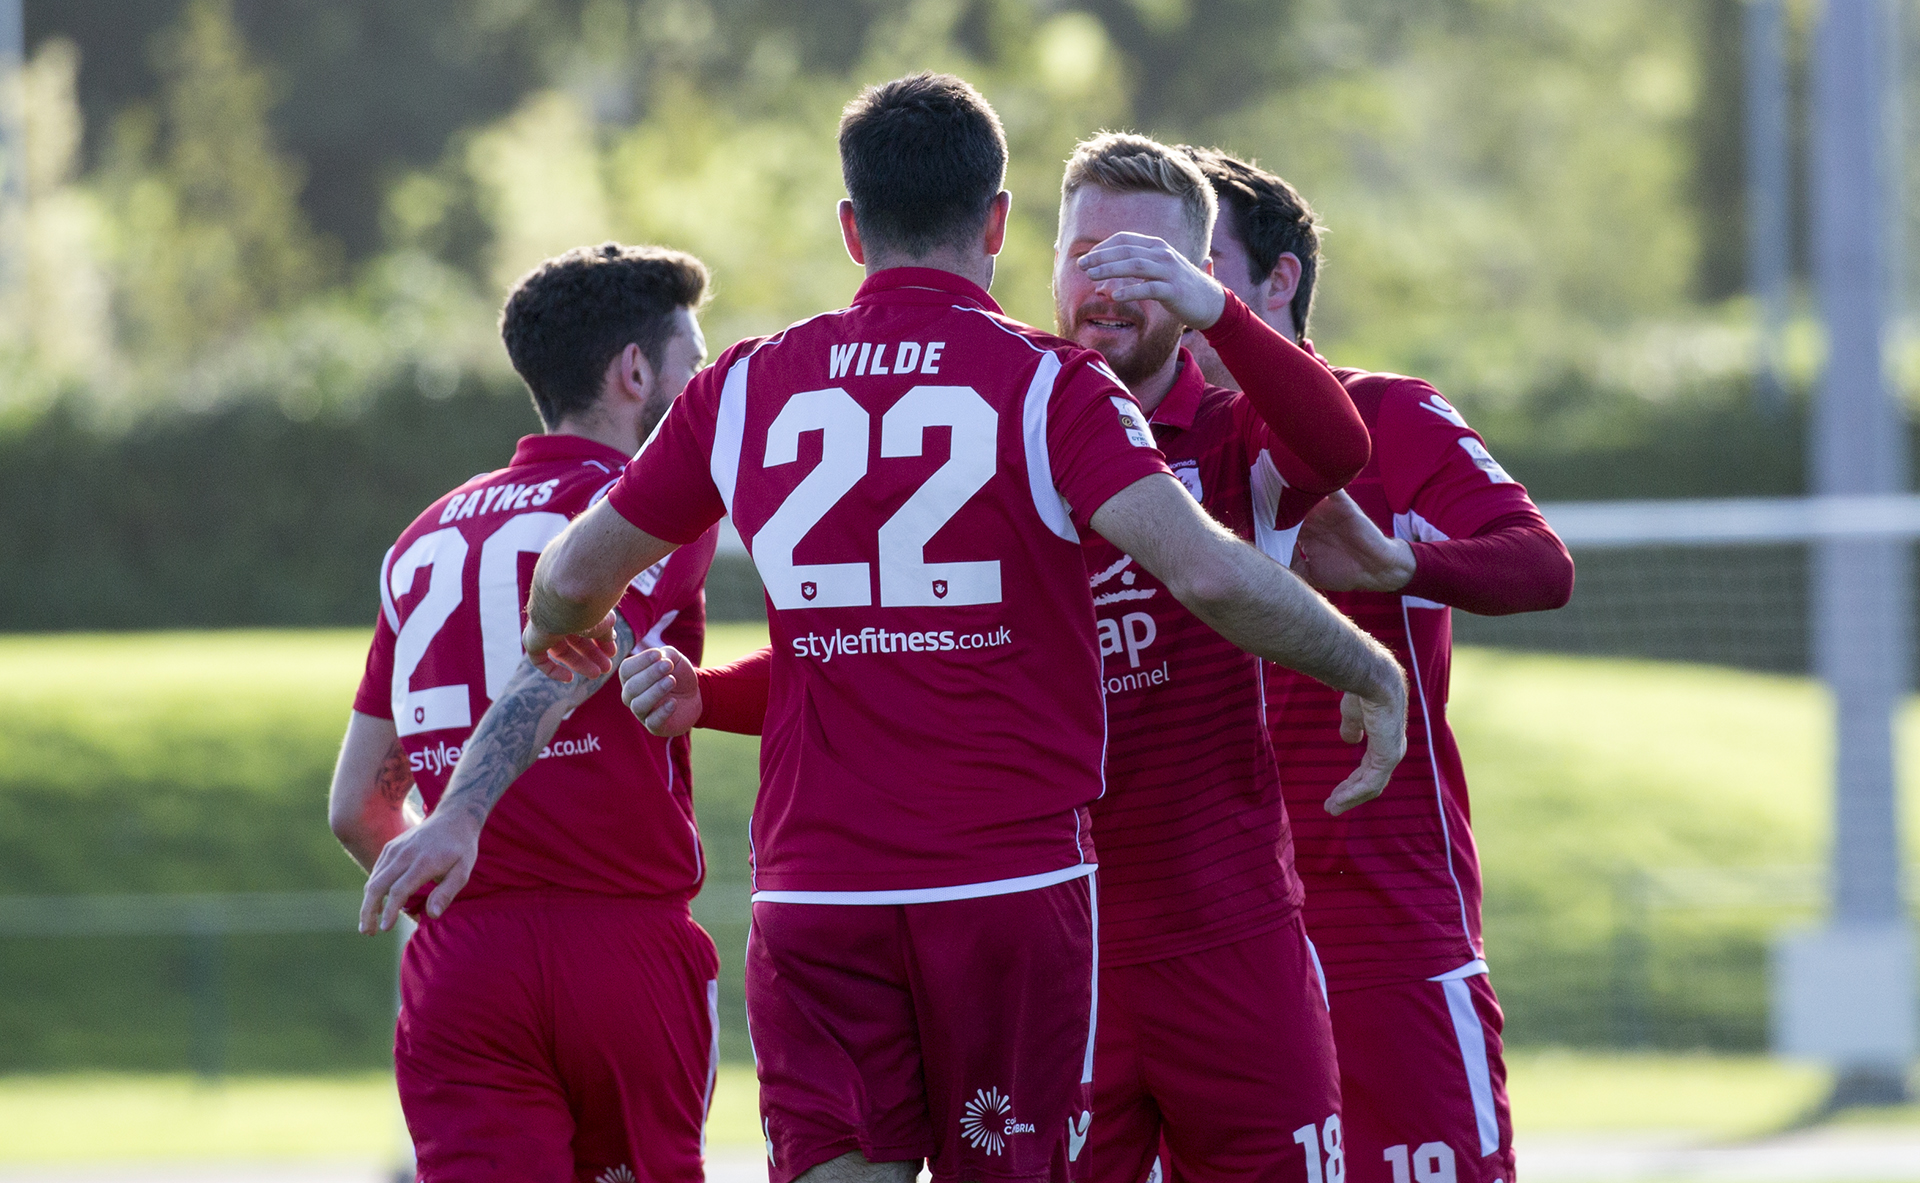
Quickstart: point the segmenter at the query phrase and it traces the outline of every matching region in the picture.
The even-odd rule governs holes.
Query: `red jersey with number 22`
[[[627,457],[617,449],[575,435],[545,435],[522,438],[509,467],[475,477],[435,502],[404,531],[381,565],[382,611],[353,709],[393,720],[428,808],[436,806],[473,727],[521,661],[522,607],[539,551],[612,485]],[[496,806],[480,839],[479,857],[461,901],[507,890],[557,889],[607,895],[691,898],[703,879],[702,855],[691,803],[684,738],[668,742],[649,735],[621,702],[613,679],[563,721],[551,741]],[[710,532],[635,579],[616,609],[640,642],[666,642],[696,652],[702,643],[703,585],[717,535]]]
[[[871,275],[850,307],[732,347],[692,382],[608,498],[638,528],[670,542],[693,538],[730,511],[765,583],[773,648],[760,794],[751,825],[758,901],[903,903],[1037,887],[1087,872],[1093,862],[1086,805],[1102,793],[1105,731],[1100,659],[1081,547],[1089,515],[1135,480],[1168,470],[1131,398],[1094,353],[1004,318],[984,290],[946,271],[900,267]]]

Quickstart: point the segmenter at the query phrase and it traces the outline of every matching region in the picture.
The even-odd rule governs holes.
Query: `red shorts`
[[[701,1140],[715,1064],[716,955],[711,940],[690,918],[686,903],[559,893],[510,893],[457,902],[442,918],[425,922],[407,943],[402,965],[402,1007],[394,1045],[402,1109],[416,1147],[418,1178],[436,1183],[552,1183],[614,1179],[661,1183],[698,1183],[703,1178]]]
[[[1302,921],[1297,917],[1280,928],[1194,954],[1104,970],[1095,1069],[1092,1172],[1098,1183],[1138,1183],[1148,1177],[1164,1138],[1168,1171],[1173,1179],[1204,1181],[1238,1180],[1319,1183],[1341,1177],[1340,1087],[1326,997]]]
[[[1333,1001],[1332,1016],[1340,1063],[1349,1158],[1348,1183],[1513,1183],[1515,1166],[1501,1039],[1503,1017],[1485,971],[1446,980],[1426,980],[1346,992]]]
[[[929,1160],[934,1179],[1062,1181],[1080,1176],[1089,1117],[1095,975],[1093,878],[1088,876],[1038,889],[1009,894],[900,905],[755,902],[747,958],[746,998],[773,1183],[787,1183],[814,1166],[856,1150],[875,1162]]]

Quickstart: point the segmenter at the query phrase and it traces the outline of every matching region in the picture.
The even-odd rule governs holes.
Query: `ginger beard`
[[[1056,333],[1080,345],[1100,352],[1117,377],[1130,388],[1157,373],[1177,349],[1187,328],[1156,301],[1116,302],[1097,295],[1088,295],[1077,308],[1067,308],[1068,294],[1056,289]]]

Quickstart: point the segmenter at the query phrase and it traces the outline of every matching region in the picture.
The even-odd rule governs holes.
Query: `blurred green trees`
[[[964,73],[1000,108],[1010,135],[1015,216],[994,292],[1013,315],[1046,326],[1059,167],[1078,137],[1122,126],[1252,155],[1300,185],[1326,221],[1325,263],[1311,335],[1331,360],[1428,376],[1462,404],[1522,478],[1544,496],[1786,491],[1800,487],[1800,418],[1765,419],[1747,397],[1757,330],[1739,288],[1737,0],[1503,0],[1075,0],[819,0],[560,0],[274,5],[258,0],[77,0],[40,9],[29,79],[28,281],[0,314],[0,459],[37,486],[80,479],[45,442],[92,432],[90,465],[152,465],[137,437],[221,436],[236,407],[263,407],[338,471],[370,471],[383,457],[329,452],[378,429],[342,429],[364,416],[435,425],[407,441],[426,472],[471,471],[506,453],[445,422],[454,390],[506,399],[489,422],[529,424],[493,328],[506,285],[545,255],[602,238],[661,241],[702,255],[716,274],[706,331],[716,348],[845,301],[861,278],[840,247],[831,207],[842,193],[832,139],[839,108],[860,85],[924,67]],[[228,467],[254,483],[230,512],[271,504],[298,521],[324,497],[241,457]],[[219,530],[177,505],[157,515],[200,530],[178,546],[210,551],[267,528]],[[1819,362],[1819,335],[1801,322],[1786,343],[1793,384],[1804,389]],[[52,499],[123,514],[98,535],[147,529],[95,490]],[[330,559],[355,580],[378,558],[358,543]],[[54,537],[73,537],[85,520],[42,523]]]

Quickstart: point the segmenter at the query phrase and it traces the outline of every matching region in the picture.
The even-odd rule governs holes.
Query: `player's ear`
[[[996,256],[1001,252],[1004,244],[1012,197],[1010,191],[1002,190],[996,194],[990,203],[985,231],[984,249],[987,255]]]
[[[1261,285],[1265,307],[1260,310],[1264,319],[1270,314],[1289,308],[1298,288],[1302,272],[1302,266],[1299,257],[1290,251],[1280,255],[1268,277]]]
[[[849,255],[856,264],[864,266],[866,262],[864,246],[861,241],[852,203],[850,199],[843,199],[838,203],[837,212],[845,247]]]
[[[643,350],[635,343],[628,343],[609,365],[605,388],[621,397],[637,401],[645,401],[656,380],[651,364]]]

